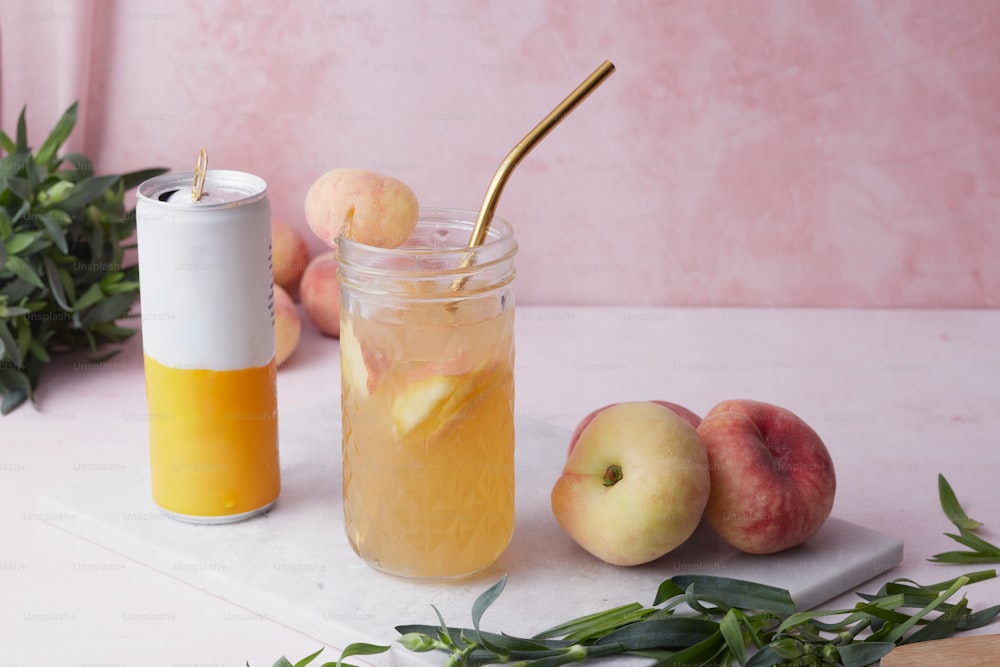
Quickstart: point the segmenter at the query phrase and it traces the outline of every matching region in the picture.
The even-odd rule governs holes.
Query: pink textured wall
[[[305,229],[301,211],[305,191],[316,176],[337,165],[377,169],[408,181],[425,205],[477,208],[495,167],[514,143],[605,58],[619,70],[520,165],[502,198],[499,213],[514,222],[521,242],[519,298],[523,303],[571,303],[1000,307],[1000,1],[850,0],[500,1],[289,2],[92,0],[1,0],[2,122],[9,132],[25,102],[35,141],[75,97],[84,101],[83,127],[74,141],[106,172],[156,165],[190,170],[199,147],[208,147],[211,166],[247,170],[267,178],[276,215]]]

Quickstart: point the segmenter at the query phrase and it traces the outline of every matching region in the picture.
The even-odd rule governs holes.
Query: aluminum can
[[[193,172],[177,172],[152,178],[139,185],[136,204],[142,338],[147,402],[151,490],[154,502],[171,517],[195,523],[228,523],[249,518],[272,508],[280,493],[270,209],[265,180],[251,174],[224,170],[207,170],[200,200],[192,197]]]

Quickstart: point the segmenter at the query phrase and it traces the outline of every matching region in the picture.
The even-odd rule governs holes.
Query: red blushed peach
[[[323,334],[334,337],[340,336],[340,288],[337,276],[337,263],[335,251],[328,251],[318,255],[311,260],[304,273],[300,282],[300,299],[308,317]]]
[[[659,400],[650,401],[667,408],[671,410],[690,424],[695,428],[699,426],[701,419],[698,415],[687,408],[675,403]],[[597,414],[610,407],[618,403],[606,405],[591,412],[582,419],[577,426],[571,436],[568,449],[568,453],[572,451],[582,432]]]
[[[599,411],[582,430],[551,493],[551,510],[563,530],[583,548],[606,563],[627,566],[650,562],[675,549],[691,536],[699,523],[709,495],[710,478],[706,450],[695,428],[670,409],[649,401],[619,403]]]
[[[271,224],[272,246],[272,267],[274,283],[284,289],[295,300],[298,295],[300,279],[310,260],[310,252],[303,236],[297,229],[280,220],[272,220]]]
[[[309,187],[305,202],[305,216],[310,229],[332,249],[341,234],[357,243],[386,248],[399,247],[408,239],[416,224],[419,210],[416,195],[407,185],[396,179],[380,173],[358,169],[337,168],[323,174]]]
[[[301,335],[301,321],[294,302],[288,293],[280,285],[274,285],[275,352],[276,364],[280,366],[289,358],[297,346]]]
[[[719,403],[706,414],[698,429],[708,453],[711,472],[711,492],[704,516],[717,533],[731,545],[745,552],[756,554],[776,553],[805,542],[820,529],[832,510],[836,487],[834,466],[829,452],[817,433],[795,414],[778,406],[751,400],[730,400]]]

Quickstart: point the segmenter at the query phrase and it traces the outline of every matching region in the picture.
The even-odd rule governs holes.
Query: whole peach
[[[817,433],[800,418],[788,410],[768,403],[740,399],[720,402],[706,414],[698,429],[707,450],[711,469],[711,492],[705,514],[706,519],[716,532],[731,545],[745,552],[756,554],[776,553],[805,542],[820,529],[832,510],[836,487],[834,466],[829,452]]]
[[[294,302],[288,293],[280,286],[276,284],[274,288],[275,363],[280,366],[289,358],[297,346],[301,335],[301,321]]]
[[[274,282],[285,290],[293,299],[297,298],[300,280],[303,273],[310,260],[310,251],[302,234],[294,227],[280,220],[272,219],[271,224],[272,248],[272,267]]]
[[[659,400],[653,400],[652,402],[670,409],[694,427],[697,428],[701,421],[701,419],[698,415],[687,408],[678,404],[671,402]],[[597,414],[618,403],[612,403],[592,411],[588,414],[579,422],[571,436],[568,449],[568,453],[572,451],[578,440],[581,433]]]
[[[637,565],[655,560],[679,546],[691,536],[700,522],[709,494],[710,480],[706,450],[695,428],[670,409],[649,401],[617,403],[598,412],[582,430],[551,493],[552,511],[560,526],[583,548],[605,562],[617,565]]]
[[[335,251],[330,250],[319,254],[310,261],[300,281],[300,299],[308,317],[323,334],[334,337],[340,336],[340,288],[337,276],[337,263]]]
[[[416,224],[419,210],[416,195],[406,184],[388,175],[359,169],[337,168],[322,175],[309,187],[305,202],[305,216],[310,229],[332,249],[341,234],[358,243],[385,248],[399,247],[408,239]]]

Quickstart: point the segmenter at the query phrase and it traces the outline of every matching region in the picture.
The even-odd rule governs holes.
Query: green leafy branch
[[[967,584],[997,576],[989,569],[923,587],[903,579],[889,583],[851,608],[798,612],[787,590],[747,581],[707,575],[679,575],[662,582],[650,608],[637,603],[574,619],[527,638],[481,631],[480,617],[502,592],[507,579],[501,579],[474,602],[471,628],[449,628],[439,616],[440,625],[398,625],[401,645],[412,651],[440,650],[448,654],[445,664],[450,667],[508,663],[524,667],[552,667],[616,653],[654,658],[653,667],[684,665],[740,665],[744,667],[770,667],[778,665],[839,665],[861,667],[874,663],[899,644],[947,637],[957,631],[975,629],[992,621],[1000,612],[1000,606],[973,613],[964,595],[955,603],[951,599]]]
[[[527,638],[481,630],[481,617],[505,589],[505,576],[474,600],[471,628],[450,628],[435,607],[439,625],[397,625],[398,643],[412,652],[440,651],[446,653],[445,667],[477,667],[481,665],[506,664],[518,667],[553,667],[611,655],[630,655],[653,659],[652,667],[689,665],[758,667],[838,665],[860,667],[875,663],[898,645],[944,638],[957,632],[983,627],[1000,615],[1000,604],[974,613],[965,597],[951,601],[966,585],[996,577],[996,570],[985,570],[925,586],[901,578],[885,584],[875,595],[859,594],[863,601],[850,608],[799,612],[787,590],[747,581],[708,575],[678,575],[660,583],[652,607],[634,603],[573,619]],[[389,645],[351,644],[340,657],[389,651]],[[320,654],[322,649],[293,666],[283,657],[273,667],[302,667]],[[321,667],[334,667],[343,664],[330,662]]]
[[[101,345],[122,343],[135,331],[116,322],[126,316],[139,294],[138,266],[126,264],[125,254],[135,230],[134,210],[125,211],[125,193],[165,169],[147,169],[120,175],[95,175],[93,163],[82,153],[58,154],[77,122],[76,102],[67,109],[36,153],[28,145],[25,109],[20,112],[14,139],[0,130],[0,239],[0,414],[7,414],[29,399],[33,401],[44,364],[50,362],[52,352],[87,349],[96,354]]]

